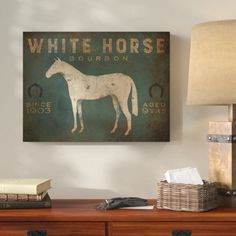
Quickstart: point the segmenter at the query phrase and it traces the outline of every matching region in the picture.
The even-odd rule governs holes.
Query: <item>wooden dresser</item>
[[[208,212],[200,213],[177,212],[165,210],[128,210],[128,209],[104,211],[96,210],[95,207],[101,200],[53,200],[53,208],[49,209],[12,210],[0,210],[0,236],[26,236],[28,232],[32,232],[27,235],[34,236],[43,235],[46,231],[48,236],[113,236],[170,236],[174,235],[179,236],[231,236],[236,235],[236,209],[221,208]]]

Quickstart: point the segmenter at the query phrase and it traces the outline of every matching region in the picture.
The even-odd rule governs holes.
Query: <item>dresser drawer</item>
[[[105,224],[103,223],[96,223],[78,222],[80,223],[74,222],[39,222],[35,223],[17,222],[15,223],[0,223],[0,236],[27,236],[27,232],[30,231],[45,231],[47,232],[47,236],[77,236],[75,235],[82,236],[105,236]]]
[[[236,236],[236,223],[234,222],[230,223],[226,222],[174,222],[170,223],[166,222],[113,222],[109,224],[108,230],[109,232],[109,236],[173,236],[204,236]]]

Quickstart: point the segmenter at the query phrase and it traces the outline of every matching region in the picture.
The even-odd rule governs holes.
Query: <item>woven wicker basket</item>
[[[218,205],[218,197],[217,192],[216,183],[209,183],[205,181],[203,185],[181,184],[171,183],[167,183],[167,181],[161,181],[158,185],[158,191],[157,208],[162,209],[167,209],[179,211],[188,211],[201,212],[210,210],[216,208]]]

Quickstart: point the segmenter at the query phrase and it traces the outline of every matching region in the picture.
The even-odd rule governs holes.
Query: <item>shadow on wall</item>
[[[75,199],[99,199],[119,197],[119,196],[122,197],[119,193],[109,190],[105,189],[100,189],[90,188],[92,189],[86,188],[77,188],[65,186],[61,186],[61,185],[57,187],[59,188],[55,188],[51,190],[52,195],[55,196],[60,199],[60,198]]]
[[[183,80],[183,75],[185,75],[184,78],[187,78],[186,72],[187,74],[186,68],[188,68],[188,65],[183,65],[184,62],[189,62],[183,56],[183,51],[189,51],[189,40],[180,37],[175,35],[171,35],[170,42],[170,123],[171,141],[177,142],[178,140],[182,140],[183,134],[183,106],[181,105],[185,103],[185,95],[186,87],[186,81]]]

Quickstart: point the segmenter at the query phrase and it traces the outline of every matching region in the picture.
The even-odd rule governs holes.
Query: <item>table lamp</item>
[[[223,21],[208,22],[196,25],[192,30],[190,55],[189,74],[187,100],[187,104],[192,105],[228,105],[228,121],[213,122],[209,122],[208,134],[209,150],[208,154],[209,158],[209,180],[219,183],[228,189],[227,194],[236,195],[236,161],[236,20],[227,20]]]

